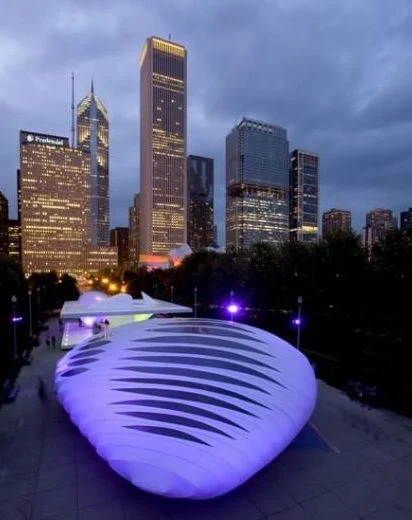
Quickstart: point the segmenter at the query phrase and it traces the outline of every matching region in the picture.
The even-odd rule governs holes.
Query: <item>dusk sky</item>
[[[389,207],[397,214],[412,205],[412,1],[406,0],[169,0],[68,0],[32,2],[27,0],[0,0],[0,189],[9,199],[12,218],[16,212],[16,170],[18,166],[18,133],[20,129],[70,136],[70,75],[73,70],[76,76],[76,102],[88,92],[92,76],[97,93],[110,113],[110,161],[111,226],[127,225],[127,209],[139,187],[139,57],[145,38],[152,35],[168,38],[185,45],[188,51],[188,153],[215,158],[216,219],[222,239],[224,223],[224,168],[225,136],[244,115],[287,127],[290,149],[302,147],[319,153],[321,160],[320,197],[321,211],[335,206],[353,210],[355,228],[362,228],[365,212],[376,207]]]

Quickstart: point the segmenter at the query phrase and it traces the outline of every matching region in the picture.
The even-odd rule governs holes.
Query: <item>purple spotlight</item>
[[[301,325],[302,321],[300,318],[297,318],[293,320],[293,324],[298,325],[296,326]]]
[[[236,314],[239,310],[239,306],[236,304],[230,304],[227,308],[230,313],[232,314]]]
[[[23,319],[23,317],[19,316],[16,316],[12,317],[12,322],[15,323],[21,322]]]

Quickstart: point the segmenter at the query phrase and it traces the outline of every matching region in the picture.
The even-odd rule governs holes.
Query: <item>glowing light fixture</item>
[[[239,310],[239,306],[237,304],[233,304],[233,303],[228,306],[228,311],[232,314],[236,314]]]

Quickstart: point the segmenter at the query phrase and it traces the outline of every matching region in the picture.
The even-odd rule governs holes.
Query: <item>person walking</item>
[[[46,387],[45,383],[42,377],[38,376],[38,381],[37,390],[38,396],[41,400],[45,400],[47,398]]]
[[[56,346],[56,338],[53,334],[51,339],[52,349],[55,350]]]
[[[46,343],[46,350],[49,351],[50,349],[50,338],[51,337],[47,336]]]

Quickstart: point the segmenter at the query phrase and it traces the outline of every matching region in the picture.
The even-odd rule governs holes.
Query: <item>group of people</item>
[[[103,320],[102,320],[98,323],[94,323],[93,328],[93,334],[97,334],[101,332],[104,332],[104,335],[107,336],[109,335],[109,331],[110,323],[107,319]]]

